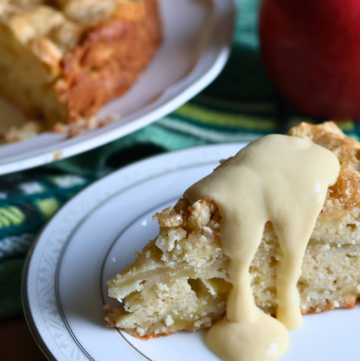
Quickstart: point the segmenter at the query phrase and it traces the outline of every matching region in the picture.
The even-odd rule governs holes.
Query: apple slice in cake
[[[215,321],[223,317],[226,310],[227,295],[232,286],[228,274],[229,259],[223,252],[220,234],[221,224],[221,217],[215,203],[202,200],[190,204],[184,199],[180,199],[174,207],[169,207],[153,217],[160,224],[160,232],[157,238],[153,240],[138,254],[134,263],[108,282],[109,288],[109,296],[115,298],[120,302],[119,307],[108,311],[106,319],[109,326],[119,328],[134,336],[145,339],[167,335],[181,330],[192,331],[210,327]],[[336,308],[354,307],[360,292],[360,144],[346,137],[334,123],[328,122],[321,125],[312,125],[304,123],[290,130],[289,135],[309,139],[335,153],[341,163],[341,170],[336,184],[328,189],[327,197],[308,244],[302,266],[302,273],[297,286],[300,294],[302,314],[317,313]],[[276,314],[276,272],[281,253],[276,235],[269,221],[265,227],[261,244],[252,262],[250,269],[254,299],[258,307],[270,314]]]

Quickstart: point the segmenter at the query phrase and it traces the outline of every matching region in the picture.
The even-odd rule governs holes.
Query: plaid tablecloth
[[[287,104],[274,89],[267,78],[261,59],[257,34],[257,12],[260,0],[240,0],[239,5],[239,14],[232,49],[232,54],[226,67],[220,76],[206,90],[189,102],[164,118],[132,134],[99,148],[69,159],[60,161],[47,166],[0,177],[0,321],[22,313],[20,292],[21,272],[27,252],[42,227],[64,203],[85,187],[106,174],[125,165],[140,159],[163,152],[200,145],[218,143],[249,141],[273,132],[284,133],[292,126],[302,121],[314,122]],[[360,135],[360,126],[350,120],[345,120],[338,125],[348,134],[357,140]]]

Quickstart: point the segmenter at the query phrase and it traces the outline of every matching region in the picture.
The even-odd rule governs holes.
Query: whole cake
[[[43,117],[52,125],[58,122],[75,123],[80,119],[92,116],[104,105],[111,100],[124,94],[134,82],[151,60],[162,39],[160,18],[157,0],[56,0],[52,1],[38,0],[0,0],[0,94],[18,106],[30,117]]]
[[[181,330],[192,331],[208,327],[224,316],[228,292],[232,289],[228,272],[230,260],[224,253],[220,233],[222,224],[219,210],[215,203],[203,200],[191,204],[185,199],[180,199],[174,208],[170,206],[153,217],[160,225],[160,234],[136,255],[136,261],[109,282],[109,295],[121,302],[119,308],[109,309],[106,319],[109,326],[122,329],[134,336],[145,339],[167,335]],[[302,314],[316,313],[343,307],[354,307],[360,295],[360,172],[360,144],[346,137],[334,123],[329,122],[319,125],[302,124],[290,130],[289,135],[307,139],[333,152],[340,162],[340,173],[336,183],[328,188],[325,202],[307,246],[297,287],[300,295],[300,305]],[[250,267],[251,284],[256,305],[268,314],[276,314],[276,282],[277,266],[282,256],[278,240],[272,225],[269,221],[265,227],[262,240]]]

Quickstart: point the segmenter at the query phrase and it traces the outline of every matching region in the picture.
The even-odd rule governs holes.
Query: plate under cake
[[[121,329],[134,336],[145,339],[167,335],[182,330],[193,331],[209,327],[225,313],[227,295],[232,286],[228,274],[229,258],[223,254],[220,234],[221,224],[221,217],[215,203],[202,200],[190,205],[185,199],[180,199],[174,207],[170,206],[154,216],[160,226],[159,235],[147,245],[136,257],[136,261],[108,282],[109,296],[117,299],[120,303],[118,308],[108,310],[106,319],[109,326]],[[360,144],[344,135],[334,123],[328,122],[320,125],[312,125],[304,123],[290,130],[289,135],[308,139],[332,151],[339,158],[341,170],[336,184],[328,189],[325,203],[317,221],[307,247],[302,266],[302,273],[297,285],[300,294],[302,314],[317,313],[338,308],[353,308],[360,295],[360,172]],[[265,227],[261,244],[252,262],[250,269],[254,299],[258,307],[270,314],[276,314],[276,295],[275,290],[276,270],[281,254],[277,237],[269,221]]]
[[[109,101],[124,94],[128,90],[151,60],[162,39],[162,27],[157,0],[57,0],[53,1],[37,0],[0,0],[0,93],[32,118],[44,117],[50,126],[58,122],[69,123],[76,123],[95,114]]]

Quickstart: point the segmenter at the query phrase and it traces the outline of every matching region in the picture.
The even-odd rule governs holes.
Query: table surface
[[[35,342],[28,328],[26,321],[24,317],[21,317],[0,323],[0,346],[1,350],[0,357],[1,361],[45,361],[47,360]]]

